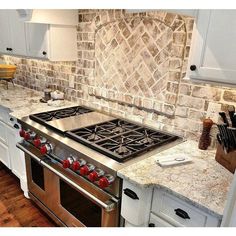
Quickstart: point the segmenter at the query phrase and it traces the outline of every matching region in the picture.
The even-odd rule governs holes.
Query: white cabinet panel
[[[8,147],[7,145],[1,142],[0,143],[0,161],[4,164],[9,168],[10,168],[10,160],[9,156]]]
[[[174,226],[170,224],[164,220],[151,213],[150,215],[149,226],[152,227],[172,227]]]
[[[9,154],[11,162],[11,169],[14,174],[19,178],[22,179],[22,178],[26,179],[26,175],[25,164],[24,155],[16,146],[16,144],[20,139],[18,135],[18,133],[16,129],[9,127],[8,126],[8,130],[7,134],[8,138],[8,142]]]
[[[10,33],[11,34],[9,22],[8,12],[6,11],[1,11],[0,9],[0,52],[4,53],[8,53],[10,52],[6,49],[12,47],[11,37]]]
[[[188,74],[190,78],[203,80],[208,81],[212,81],[232,84],[236,84],[236,62],[235,58],[236,52],[236,9],[232,10],[199,10],[194,32],[193,38],[193,42],[191,46],[191,50],[189,64],[189,69],[191,65],[195,65],[196,69],[193,68],[189,70]]]
[[[7,132],[6,125],[2,122],[0,120],[0,142],[1,142],[7,145]]]
[[[0,52],[12,55],[25,55],[26,53],[25,32],[24,26],[24,22],[20,21],[17,13],[16,10],[0,10],[0,33],[1,31],[0,38]]]
[[[48,47],[49,43],[49,39],[48,34],[49,34],[48,29],[49,31],[48,25],[44,24],[37,24],[27,23],[25,27],[26,27],[26,33],[27,51],[27,55],[31,57],[35,57],[47,59],[49,54]]]
[[[210,215],[205,212],[170,194],[164,191],[155,188],[153,196],[153,201],[151,210],[154,214],[176,226],[197,227],[215,227],[219,226],[219,219]]]
[[[9,10],[9,18],[11,34],[12,48],[12,54],[19,55],[26,55],[26,48],[25,31],[25,26],[24,22],[20,21],[19,19],[18,12],[17,14],[16,10]]]

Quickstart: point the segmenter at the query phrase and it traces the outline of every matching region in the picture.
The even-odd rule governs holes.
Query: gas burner
[[[91,126],[71,131],[67,133],[68,136],[104,154],[109,156],[114,159],[120,162],[124,162],[124,161],[137,156],[140,154],[150,150],[153,148],[158,147],[166,143],[172,142],[179,137],[171,135],[165,133],[140,126],[128,122],[120,119],[114,120]]]
[[[30,118],[40,123],[46,122],[59,119],[65,118],[73,116],[77,116],[78,115],[87,113],[93,111],[86,108],[78,106],[74,107],[73,107],[61,109],[54,111],[38,113],[36,114],[30,115]]]
[[[137,143],[144,144],[151,144],[155,141],[152,139],[152,136],[151,138],[147,131],[146,128],[144,132],[145,132],[145,137],[142,139],[138,141],[137,142]]]
[[[98,127],[96,125],[95,128],[93,132],[92,131],[92,135],[91,133],[87,138],[88,141],[96,141],[102,138],[98,135],[97,134]]]
[[[114,152],[119,154],[120,155],[126,155],[131,153],[131,149],[130,151],[126,146],[126,144],[124,140],[126,138],[122,137],[121,136],[121,141],[118,145],[120,146],[118,148],[114,149]]]

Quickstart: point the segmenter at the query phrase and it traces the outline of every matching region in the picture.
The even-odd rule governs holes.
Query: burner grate
[[[67,133],[67,135],[75,140],[84,144],[120,162],[133,158],[142,153],[150,150],[154,148],[173,141],[180,137],[162,132],[139,126],[135,124],[118,119],[112,121],[79,129],[73,130]]]
[[[74,106],[76,107],[71,107],[57,110],[53,111],[39,113],[31,115],[30,114],[30,119],[34,120],[42,124],[46,124],[44,123],[46,122],[54,120],[61,119],[82,114],[89,113],[87,112],[92,112],[92,110],[82,107],[78,106]]]

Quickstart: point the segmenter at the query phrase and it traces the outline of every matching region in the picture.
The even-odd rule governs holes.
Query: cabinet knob
[[[45,51],[43,51],[42,54],[45,55],[48,53]]]
[[[197,69],[196,65],[191,65],[190,68],[191,71],[195,71]]]
[[[149,223],[148,227],[155,227],[155,224],[153,223]]]

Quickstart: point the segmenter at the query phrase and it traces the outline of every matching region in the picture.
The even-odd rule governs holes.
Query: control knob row
[[[102,169],[96,168],[95,167],[93,164],[87,163],[86,162],[86,161],[82,159],[76,160],[76,158],[72,155],[66,159],[62,161],[63,168],[70,168],[70,167],[75,171],[79,171],[80,175],[83,176],[88,176],[88,179],[92,182],[98,181],[98,185],[102,188],[106,188],[107,187],[114,181],[114,177],[111,175],[105,175],[105,173]]]
[[[51,144],[47,142],[46,138],[41,137],[37,137],[36,133],[32,131],[28,130],[26,131],[23,129],[22,128],[19,132],[19,135],[22,137],[27,141],[33,140],[33,143],[35,147],[40,148],[40,152],[42,155],[49,154],[52,150],[53,148]]]

